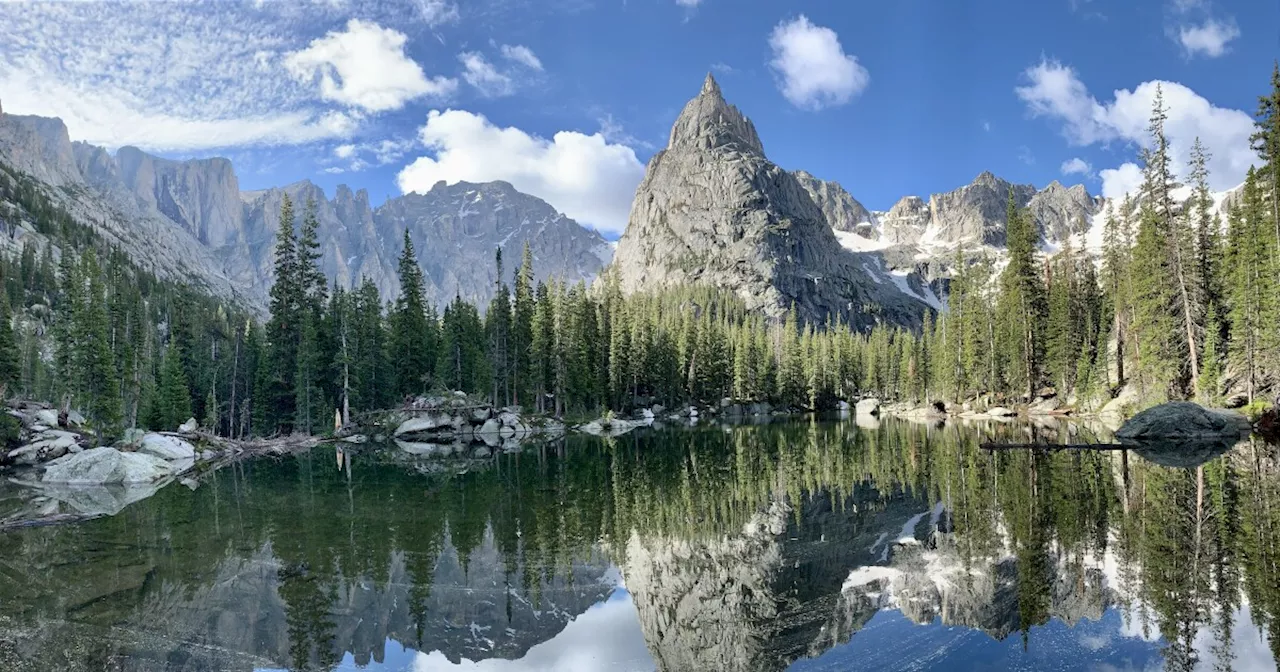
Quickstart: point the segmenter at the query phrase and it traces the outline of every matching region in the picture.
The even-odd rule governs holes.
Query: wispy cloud
[[[195,151],[246,146],[291,145],[350,137],[375,115],[414,97],[441,93],[449,87],[447,78],[429,77],[404,52],[404,35],[377,24],[392,15],[370,5],[370,21],[347,22],[351,7],[311,2],[304,7],[290,3],[0,3],[0,95],[6,112],[61,117],[74,138],[112,147],[130,144],[158,151]]]
[[[1197,57],[1216,58],[1229,52],[1229,44],[1242,34],[1233,16],[1219,15],[1210,0],[1171,0],[1166,10],[1166,35],[1181,47],[1184,57],[1189,59]]]

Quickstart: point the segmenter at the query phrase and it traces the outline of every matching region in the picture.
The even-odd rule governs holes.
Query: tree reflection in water
[[[982,451],[985,440],[1081,442],[1108,438],[1078,424],[938,426],[886,421],[871,429],[844,422],[807,421],[744,427],[659,431],[608,440],[579,437],[514,453],[424,458],[370,447],[253,462],[216,474],[195,491],[173,486],[110,517],[74,526],[29,529],[0,536],[0,660],[10,669],[321,669],[409,660],[421,650],[419,661],[554,660],[554,646],[590,649],[589,624],[606,617],[643,637],[613,669],[775,670],[856,649],[861,631],[888,608],[915,623],[960,626],[1034,654],[1044,624],[1094,622],[1117,613],[1123,632],[1152,641],[1168,669],[1232,668],[1240,631],[1268,641],[1274,666],[1280,587],[1277,565],[1279,482],[1275,448],[1249,439],[1192,467],[1164,467],[1125,451]]]

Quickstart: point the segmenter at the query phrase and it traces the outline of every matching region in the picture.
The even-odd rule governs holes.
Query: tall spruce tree
[[[434,316],[430,317],[426,303],[424,282],[410,235],[407,229],[404,234],[402,253],[398,262],[400,288],[389,318],[389,354],[396,376],[395,390],[399,396],[416,394],[425,390],[431,382],[437,355],[437,336]]]
[[[1019,210],[1011,188],[1006,207],[1008,263],[1000,278],[1001,297],[998,312],[1001,323],[999,331],[1011,377],[1010,382],[1022,389],[1028,400],[1034,397],[1042,374],[1044,345],[1043,329],[1047,310],[1047,303],[1042,274],[1035,257],[1039,236],[1032,218]]]
[[[261,405],[262,431],[269,433],[288,433],[295,428],[297,355],[302,328],[302,290],[292,201],[286,194],[282,201],[274,255],[274,282],[270,294],[271,317],[266,327],[268,353],[262,374],[263,383],[256,397]]]

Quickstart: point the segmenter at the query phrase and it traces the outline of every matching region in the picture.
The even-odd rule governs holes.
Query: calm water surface
[[[394,447],[261,459],[218,471],[193,489],[175,484],[157,491],[32,492],[15,484],[0,485],[0,508],[119,511],[88,523],[0,533],[0,670],[764,670],[1273,670],[1280,636],[1280,473],[1276,449],[1253,441],[1159,465],[1130,452],[984,452],[977,444],[984,439],[1078,441],[1095,438],[1082,427],[878,425],[802,421],[758,426],[655,430],[607,441],[583,437],[515,452],[422,457]]]

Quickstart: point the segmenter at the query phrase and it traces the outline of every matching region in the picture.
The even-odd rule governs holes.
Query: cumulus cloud
[[[1209,18],[1202,23],[1186,25],[1180,27],[1177,32],[1179,42],[1188,58],[1200,55],[1210,58],[1216,58],[1226,53],[1228,43],[1240,36],[1240,31],[1234,20],[1220,20]]]
[[[356,147],[352,144],[345,144],[335,147],[334,152],[335,156],[342,159],[349,158],[355,153]]]
[[[519,190],[540,197],[568,216],[607,232],[620,233],[625,227],[635,189],[643,176],[644,168],[630,147],[609,142],[601,133],[588,135],[574,131],[560,131],[549,140],[513,127],[501,128],[483,116],[463,110],[431,111],[418,137],[430,154],[418,158],[401,170],[396,180],[403,192],[425,192],[441,179],[447,183],[505,180]]]
[[[1086,161],[1078,157],[1074,157],[1062,163],[1060,170],[1063,175],[1079,174],[1089,176],[1092,172],[1090,164]]]
[[[294,77],[305,82],[319,81],[321,96],[325,99],[373,112],[401,109],[406,102],[421,97],[445,98],[456,90],[457,80],[443,77],[427,78],[421,67],[404,53],[407,37],[404,33],[366,21],[351,19],[342,32],[334,31],[312,41],[307,48],[291,53],[285,59],[285,66]]]
[[[846,54],[835,31],[812,23],[806,16],[801,15],[796,19],[779,23],[772,31],[769,41],[773,54],[770,64],[776,75],[783,95],[798,108],[814,111],[844,104],[868,86],[871,76],[853,55]]]
[[[543,65],[540,60],[531,49],[523,45],[501,45],[501,52],[505,58],[525,66],[533,70],[539,71],[543,71]]]
[[[1156,89],[1161,88],[1168,113],[1165,128],[1178,177],[1184,175],[1192,144],[1198,136],[1210,153],[1210,186],[1216,190],[1230,189],[1242,182],[1248,169],[1257,160],[1248,139],[1253,130],[1253,118],[1241,110],[1219,107],[1180,83],[1165,81],[1146,81],[1133,88],[1114,91],[1110,100],[1101,102],[1092,95],[1071,67],[1047,59],[1023,72],[1027,83],[1014,89],[1032,115],[1049,119],[1061,124],[1063,136],[1074,146],[1116,143],[1146,147],[1149,140],[1147,130]],[[1106,196],[1132,189],[1136,165],[1123,165],[1117,168],[1098,171]]]

